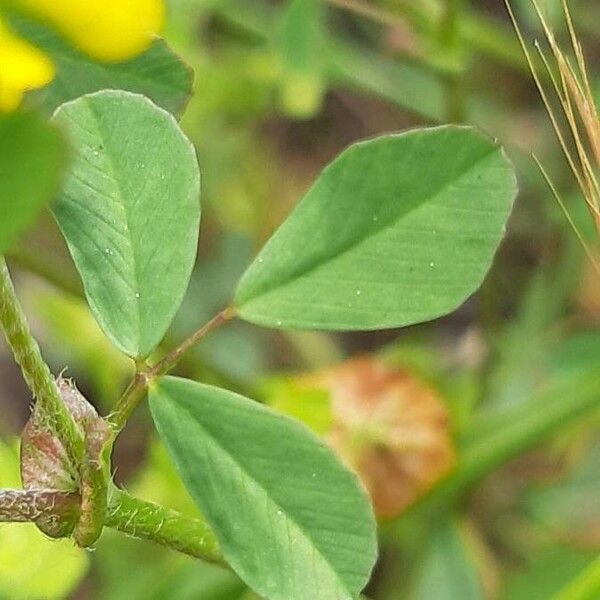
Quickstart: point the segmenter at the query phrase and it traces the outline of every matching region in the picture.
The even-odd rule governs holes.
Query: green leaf
[[[172,116],[141,96],[121,91],[101,91],[64,104],[53,118],[67,129],[77,153],[77,157],[54,209],[55,215],[82,278],[88,302],[101,327],[117,347],[133,357],[143,357],[149,354],[162,339],[184,295],[195,260],[200,216],[199,193],[199,172],[194,150]]]
[[[250,266],[239,284],[235,299],[241,317],[257,324],[285,328],[345,330],[370,330],[403,326],[436,318],[457,308],[481,284],[503,234],[516,190],[514,172],[499,146],[468,128],[450,126],[383,137],[353,145],[324,170],[318,180]]]
[[[420,573],[413,592],[410,596],[411,600],[484,600],[486,596],[484,592],[480,577],[473,559],[473,554],[468,547],[464,535],[457,525],[451,522],[447,522],[438,528],[426,551]]]
[[[268,600],[305,600],[309,598],[354,599],[367,581],[376,556],[375,522],[368,501],[355,476],[342,467],[330,450],[302,425],[234,393],[176,378],[166,377],[150,393],[150,407],[159,432],[190,493],[216,534],[226,559],[247,584]]]
[[[28,227],[33,224],[40,210],[57,192],[66,162],[66,145],[59,131],[34,114],[20,112],[9,116],[0,117],[0,254],[4,253]]]
[[[104,89],[121,89],[142,94],[150,98],[158,105],[177,116],[181,115],[192,94],[193,72],[169,47],[163,40],[157,39],[146,52],[131,60],[117,63],[96,62],[67,43],[51,29],[39,23],[19,16],[11,18],[11,26],[20,34],[49,55],[55,64],[57,72],[53,82],[40,93],[44,107],[51,113],[60,105],[79,96]]]

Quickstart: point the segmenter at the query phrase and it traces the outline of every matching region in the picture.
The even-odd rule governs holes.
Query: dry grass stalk
[[[563,0],[563,8],[574,58],[574,63],[558,43],[539,4],[539,0],[531,0],[541,23],[551,54],[550,59],[536,40],[535,46],[549,78],[551,90],[557,97],[562,111],[562,119],[550,98],[549,92],[543,83],[534,59],[516,19],[509,0],[504,1],[536,84],[565,157],[581,191],[597,230],[600,236],[600,119],[594,100],[588,76],[585,57],[574,27],[567,0]],[[600,265],[587,245],[567,211],[565,205],[540,162],[536,159],[543,176],[585,249],[596,270],[600,275]],[[555,63],[551,65],[551,57]]]

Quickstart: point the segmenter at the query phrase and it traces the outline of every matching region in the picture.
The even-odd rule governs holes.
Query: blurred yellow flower
[[[75,46],[93,58],[104,61],[122,61],[140,54],[151,44],[153,38],[162,28],[165,17],[164,0],[11,0],[10,5],[25,12],[38,19],[51,25]],[[10,31],[2,21],[0,16],[0,112],[6,112],[16,108],[27,90],[43,87],[53,78],[54,70],[51,60],[39,50]]]
[[[41,87],[50,82],[54,74],[54,68],[50,60],[39,50],[25,41],[11,33],[0,18],[0,112],[5,112],[13,110],[19,105],[25,91]]]
[[[17,0],[18,4],[40,19],[51,24],[76,46],[94,58],[106,61],[118,61],[130,58],[144,51],[150,44],[153,38],[162,28],[165,16],[164,0]]]

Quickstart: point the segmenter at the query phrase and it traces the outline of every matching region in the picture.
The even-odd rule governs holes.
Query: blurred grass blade
[[[324,9],[322,0],[291,0],[283,13],[279,29],[278,42],[282,64],[281,87],[281,101],[286,112],[292,117],[307,118],[314,116],[320,108],[325,88],[322,75],[322,54],[324,38]]]
[[[526,565],[507,574],[503,586],[502,600],[557,600],[557,593],[570,584],[594,562],[595,558],[594,552],[562,543],[557,545],[553,544],[536,553],[529,558]]]
[[[458,524],[449,520],[438,528],[428,544],[413,591],[409,596],[410,600],[485,600],[486,596],[473,554]]]
[[[459,441],[459,463],[457,469],[430,494],[398,520],[397,524],[401,526],[404,518],[417,513],[425,516],[437,513],[446,513],[474,485],[494,470],[559,431],[564,430],[585,416],[597,410],[600,397],[600,381],[597,361],[591,361],[582,367],[568,367],[568,371],[548,382],[529,402],[483,414],[472,422]]]
[[[581,573],[568,585],[562,590],[554,596],[552,600],[597,600],[600,596],[600,554],[595,561]]]

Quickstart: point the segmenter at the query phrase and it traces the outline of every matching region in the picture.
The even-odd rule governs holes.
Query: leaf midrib
[[[133,280],[134,285],[132,287],[137,293],[141,295],[140,284],[138,269],[138,261],[133,241],[127,204],[124,200],[125,196],[121,184],[120,180],[117,176],[118,171],[108,150],[106,139],[102,133],[100,125],[100,118],[93,105],[93,99],[86,98],[85,102],[88,107],[91,116],[99,139],[102,143],[111,178],[115,186],[118,193],[119,200],[123,210],[127,227],[123,238],[127,240],[127,246],[130,252],[132,262]],[[136,355],[139,353],[141,344],[141,323],[142,321],[140,301],[134,296],[132,300],[135,308],[136,321],[135,325],[136,333],[135,348],[132,348]]]
[[[454,178],[447,180],[432,194],[400,215],[390,222],[381,222],[378,227],[374,227],[363,237],[358,240],[353,239],[347,244],[340,246],[335,252],[328,254],[325,260],[316,258],[297,271],[291,270],[288,276],[280,279],[273,285],[267,286],[263,285],[259,292],[246,298],[240,303],[239,308],[242,309],[246,306],[273,292],[287,286],[294,281],[302,278],[322,265],[333,261],[353,250],[371,238],[379,235],[382,231],[395,227],[398,222],[436,198],[445,189],[450,185],[454,184],[472,171],[481,162],[500,150],[497,146],[492,146],[464,171]],[[320,177],[325,175],[332,165],[325,168]],[[439,127],[435,130],[450,128]],[[414,132],[399,135],[408,135]]]

